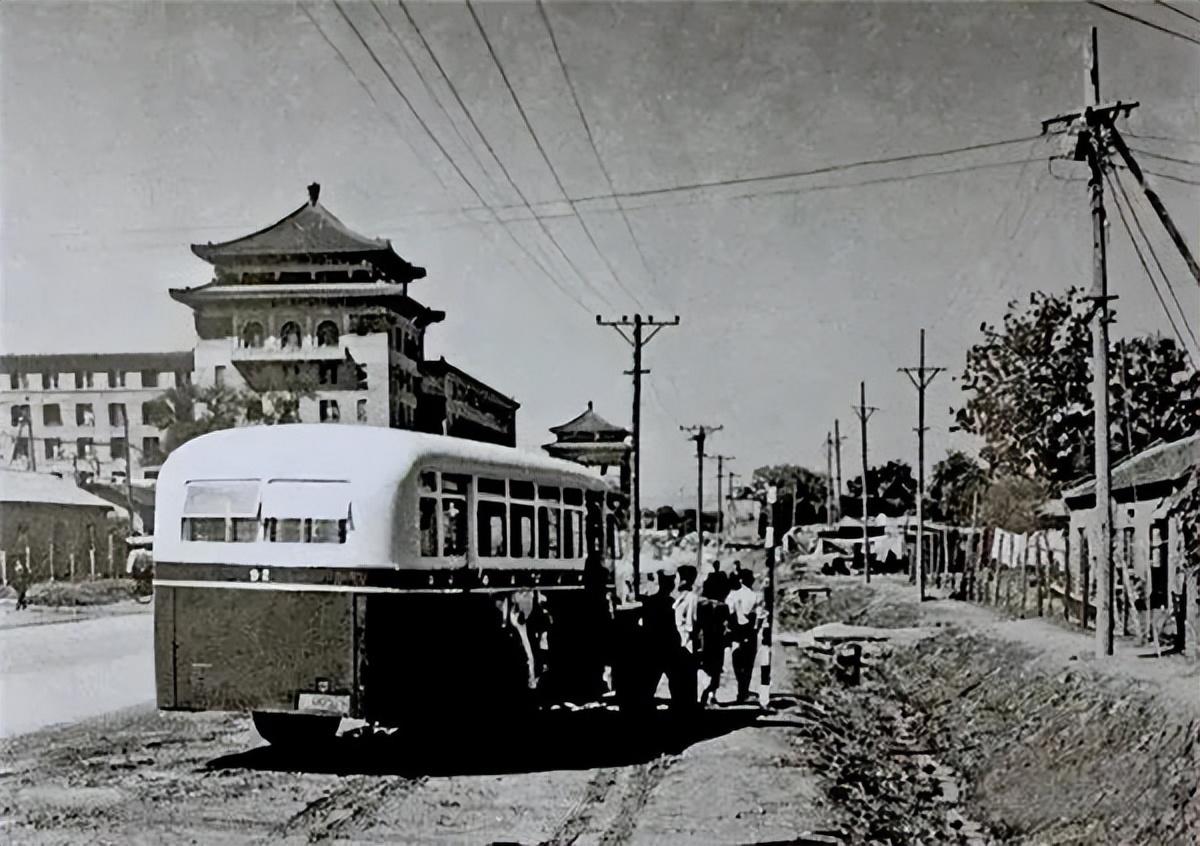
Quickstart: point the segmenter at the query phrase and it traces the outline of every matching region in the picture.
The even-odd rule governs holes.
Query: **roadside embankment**
[[[784,647],[796,681],[802,750],[826,776],[826,791],[838,810],[849,842],[1200,844],[1200,684],[1195,666],[1173,659],[1141,659],[1127,652],[1103,664],[1086,660],[1091,640],[1035,620],[1000,622],[987,610],[946,600],[920,604],[907,586],[886,578],[869,587],[846,579],[830,579],[831,599],[801,604],[784,592],[780,606],[782,628],[796,632],[831,621],[872,627],[856,637],[854,630],[825,627]],[[863,652],[863,676],[857,686],[838,681],[832,667],[839,646],[857,638]]]

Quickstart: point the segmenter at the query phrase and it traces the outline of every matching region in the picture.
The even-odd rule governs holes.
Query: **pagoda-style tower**
[[[192,245],[192,251],[215,268],[212,281],[199,287],[170,290],[171,297],[193,309],[199,339],[195,352],[195,381],[202,386],[222,384],[264,393],[299,388],[314,396],[301,400],[300,417],[303,422],[344,422],[417,429],[507,444],[514,444],[516,402],[458,370],[455,394],[448,404],[443,372],[424,373],[424,332],[446,316],[409,297],[409,285],[427,274],[398,255],[388,240],[369,238],[349,229],[319,202],[320,186],[314,183],[308,187],[308,202],[269,227],[229,242]],[[437,381],[438,409],[420,407],[426,392],[421,384],[427,375]]]
[[[630,431],[609,422],[595,413],[593,403],[589,400],[587,408],[582,414],[563,424],[549,428],[557,440],[542,447],[552,456],[568,460],[587,466],[598,467],[601,475],[605,475],[610,466],[619,467],[621,491],[628,496],[630,483],[630,458],[632,447],[626,440],[631,435]]]

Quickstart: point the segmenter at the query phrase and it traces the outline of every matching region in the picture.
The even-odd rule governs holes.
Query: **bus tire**
[[[335,736],[341,720],[340,716],[327,714],[266,712],[252,712],[253,723],[258,734],[271,746],[293,748],[307,744],[320,743],[331,739]]]

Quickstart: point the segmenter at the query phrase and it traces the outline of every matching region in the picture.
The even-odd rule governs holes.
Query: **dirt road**
[[[148,612],[66,622],[56,622],[8,627],[0,631],[0,737],[9,737],[56,724],[71,722],[141,703],[154,701],[152,617]]]
[[[712,711],[687,727],[660,716],[634,726],[609,712],[555,713],[530,726],[489,725],[482,709],[478,725],[443,735],[418,728],[408,736],[340,740],[325,749],[287,756],[263,745],[245,717],[208,714],[164,714],[142,707],[56,730],[48,730],[5,742],[0,750],[8,764],[0,784],[1,836],[20,843],[287,843],[326,842],[484,844],[727,844],[797,842],[828,825],[816,776],[798,762],[792,727],[756,724],[754,711],[731,708]]]

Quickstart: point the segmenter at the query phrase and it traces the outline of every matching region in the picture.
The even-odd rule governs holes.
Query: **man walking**
[[[21,610],[27,607],[27,600],[26,595],[31,581],[29,567],[24,555],[16,558],[16,564],[13,575],[12,585],[17,595],[16,610]]]
[[[730,594],[726,602],[729,608],[732,649],[732,661],[737,687],[737,702],[742,703],[750,698],[750,688],[757,649],[757,636],[759,625],[762,619],[761,602],[758,592],[753,589],[754,575],[749,569],[739,571],[740,586]]]

